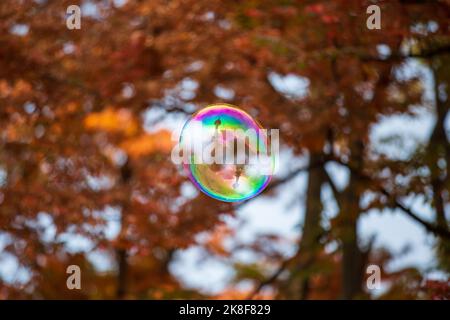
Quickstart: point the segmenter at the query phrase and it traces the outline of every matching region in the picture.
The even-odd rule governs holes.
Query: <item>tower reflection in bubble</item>
[[[197,112],[187,121],[182,130],[179,143],[185,155],[184,167],[192,182],[204,193],[218,200],[229,202],[236,202],[249,199],[261,193],[268,185],[274,172],[275,162],[274,156],[269,148],[270,140],[268,131],[263,129],[250,115],[236,107],[225,104],[215,104],[207,107]]]

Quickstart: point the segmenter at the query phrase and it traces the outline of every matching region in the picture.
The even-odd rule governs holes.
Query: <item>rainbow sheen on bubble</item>
[[[270,182],[274,168],[274,160],[269,150],[267,132],[250,115],[234,106],[223,104],[215,104],[207,107],[197,112],[187,121],[182,130],[180,138],[180,146],[187,154],[185,160],[184,167],[189,177],[196,187],[206,194],[216,199],[227,202],[234,202],[243,201],[254,197],[263,191]]]

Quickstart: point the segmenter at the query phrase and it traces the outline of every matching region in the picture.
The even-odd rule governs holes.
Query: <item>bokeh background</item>
[[[450,216],[450,101],[450,1],[280,0],[219,1],[215,0],[103,0],[99,1],[1,0],[0,13],[0,299],[168,299],[181,298],[244,299],[449,299]],[[174,138],[192,113],[216,101],[234,104],[251,114],[265,127],[280,129],[281,146],[280,167],[266,191],[258,197],[240,204],[221,203],[200,193],[170,159]],[[81,30],[69,30],[66,26],[66,7],[76,4],[82,9]],[[82,290],[68,290],[66,268],[74,263],[82,269]],[[374,4],[381,8],[381,30],[368,30],[366,7]],[[367,288],[367,265],[379,265],[382,283],[378,289]]]

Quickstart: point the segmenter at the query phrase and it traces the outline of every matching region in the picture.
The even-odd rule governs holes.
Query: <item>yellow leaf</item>
[[[171,139],[171,133],[166,130],[161,130],[154,133],[148,134],[144,134],[132,139],[129,139],[122,144],[122,148],[132,157],[138,157],[151,154],[158,153],[169,153],[173,147],[173,143]]]
[[[138,130],[139,126],[137,122],[134,118],[132,113],[126,109],[122,109],[116,110],[112,108],[107,108],[100,112],[90,114],[85,118],[84,123],[86,128],[92,130],[103,130],[108,132],[117,133],[122,133],[128,136],[134,135]]]

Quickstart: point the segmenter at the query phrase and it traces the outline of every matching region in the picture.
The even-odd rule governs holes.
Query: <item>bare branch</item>
[[[342,200],[341,199],[341,193],[337,188],[335,184],[326,170],[324,170],[325,177],[332,191],[334,197],[339,207],[341,207]]]
[[[428,231],[434,234],[443,238],[450,239],[450,232],[444,228],[438,225],[436,225],[423,219],[418,215],[412,211],[412,209],[404,205],[401,201],[397,199],[382,186],[380,185],[376,185],[378,191],[389,198],[394,200],[394,203],[397,208],[401,209],[404,213],[415,221],[422,225]],[[359,171],[354,169],[350,164],[344,162],[337,158],[336,157],[335,161],[340,164],[346,166],[351,172],[355,174],[360,178],[364,180],[368,180],[373,182],[373,178]]]
[[[274,189],[283,184],[293,179],[299,175],[300,173],[305,172],[323,165],[328,161],[324,158],[319,161],[315,163],[300,167],[294,170],[285,176],[286,177],[280,178],[275,180],[270,183],[266,190],[267,191]],[[241,202],[235,205],[234,208],[237,209],[247,204],[255,198],[252,198],[244,202]]]
[[[248,295],[247,299],[252,300],[250,299],[254,299],[257,294],[262,290],[262,288],[274,282],[287,267],[289,264],[296,256],[294,254],[294,256],[288,259],[283,261],[279,267],[275,270],[275,272],[266,279],[265,280],[260,282],[256,288]]]

